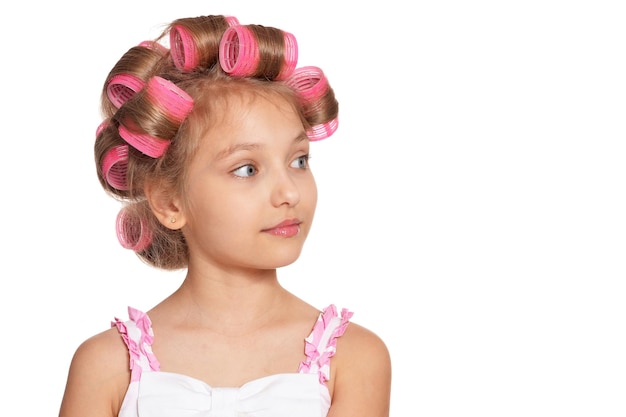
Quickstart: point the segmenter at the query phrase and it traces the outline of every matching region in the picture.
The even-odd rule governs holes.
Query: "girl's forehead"
[[[207,121],[210,128],[216,128],[237,129],[242,127],[248,119],[257,117],[259,113],[266,114],[275,111],[288,116],[295,115],[299,118],[297,106],[288,98],[276,92],[258,91],[243,92],[227,95],[210,106],[209,111],[206,115],[208,119]]]
[[[219,109],[214,108],[206,122],[206,128],[201,138],[200,146],[212,153],[222,153],[231,148],[238,147],[244,144],[252,149],[251,144],[264,142],[263,138],[268,136],[299,135],[298,129],[304,129],[296,109],[288,100],[281,96],[271,97],[252,95],[248,97],[235,96],[235,99],[226,101]]]

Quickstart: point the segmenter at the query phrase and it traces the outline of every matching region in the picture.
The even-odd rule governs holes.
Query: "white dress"
[[[299,364],[298,372],[271,375],[250,381],[239,387],[212,387],[200,380],[181,374],[160,371],[160,365],[151,348],[154,338],[150,318],[144,313],[129,306],[129,320],[123,322],[116,318],[112,325],[117,327],[129,350],[131,375],[131,381],[121,407],[119,417],[312,417],[326,417],[331,401],[326,384],[330,374],[330,359],[336,352],[336,339],[343,334],[353,313],[344,308],[340,314],[332,304],[321,312],[310,334],[304,340],[306,360]]]

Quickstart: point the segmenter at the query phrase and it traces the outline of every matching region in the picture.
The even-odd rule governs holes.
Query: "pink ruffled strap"
[[[339,315],[335,306],[331,304],[320,314],[316,323],[311,333],[305,340],[305,348],[306,360],[300,363],[299,373],[318,373],[320,383],[325,384],[328,380],[330,376],[330,358],[335,355],[337,338],[341,336],[345,331],[353,314],[354,313],[344,308]]]
[[[128,306],[128,311],[130,320],[124,322],[116,317],[111,323],[112,327],[117,327],[118,331],[122,337],[128,348],[130,359],[131,381],[138,381],[141,377],[142,371],[155,371],[160,369],[160,365],[152,350],[151,346],[154,340],[154,336],[149,317],[145,313]]]

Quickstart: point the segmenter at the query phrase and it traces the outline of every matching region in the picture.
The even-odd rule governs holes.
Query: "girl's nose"
[[[282,205],[295,206],[300,202],[300,190],[295,180],[288,171],[282,171],[277,173],[273,178],[274,183],[272,187],[272,191],[271,200],[273,205],[277,207]]]

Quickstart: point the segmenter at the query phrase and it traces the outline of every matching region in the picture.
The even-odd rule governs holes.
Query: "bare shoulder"
[[[344,335],[340,339],[343,351],[350,351],[350,357],[354,356],[380,360],[383,362],[389,362],[389,351],[384,341],[374,332],[356,323],[351,322],[348,326]]]
[[[115,328],[111,328],[85,340],[75,351],[70,365],[67,382],[60,412],[60,417],[71,417],[75,416],[88,417],[103,417],[116,416],[122,401],[130,380],[129,361],[129,355],[125,343]]]
[[[328,417],[336,416],[347,417],[351,416],[368,417],[385,417],[389,415],[391,385],[391,357],[386,343],[374,332],[360,325],[350,322],[343,336],[337,340],[337,350],[331,365],[331,376],[334,371],[332,382],[332,405]]]

